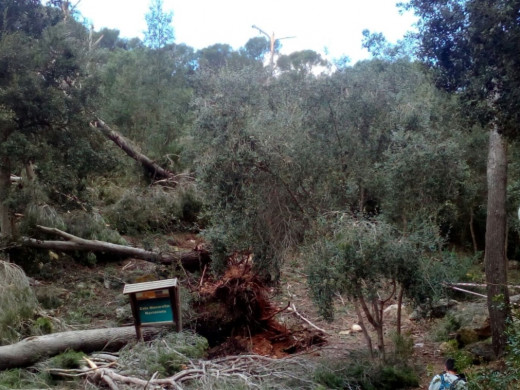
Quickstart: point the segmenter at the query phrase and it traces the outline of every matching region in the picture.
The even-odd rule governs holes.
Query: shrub
[[[12,343],[19,340],[26,330],[26,326],[29,320],[34,314],[38,306],[37,300],[22,269],[14,264],[0,260],[0,345]]]
[[[189,230],[196,219],[196,215],[200,209],[200,204],[198,204],[194,195],[188,192],[179,192],[171,191],[158,187],[150,187],[144,190],[131,189],[125,192],[121,198],[113,205],[106,210],[106,216],[111,225],[123,234],[139,234],[152,231],[167,232],[174,230]]]
[[[315,371],[314,376],[316,382],[328,389],[349,389],[378,390],[390,390],[417,387],[419,383],[417,374],[413,368],[404,364],[374,364],[374,361],[363,355],[359,355],[350,360],[348,363],[342,362],[332,362],[326,361]]]
[[[432,331],[433,340],[439,342],[446,341],[450,339],[450,335],[458,330],[461,326],[460,320],[456,318],[452,315],[448,313],[445,317],[438,321],[436,325]]]

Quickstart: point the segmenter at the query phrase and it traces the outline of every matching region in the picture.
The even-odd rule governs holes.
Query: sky
[[[403,37],[406,31],[413,29],[415,18],[411,13],[400,14],[395,4],[398,0],[210,0],[163,0],[163,10],[173,12],[173,24],[176,43],[184,43],[196,49],[201,49],[216,43],[226,43],[237,49],[243,46],[251,38],[262,35],[251,25],[256,25],[270,35],[274,33],[275,38],[292,37],[281,41],[283,55],[299,50],[310,49],[323,54],[329,59],[336,59],[347,55],[354,62],[368,57],[367,51],[361,48],[362,30],[367,29],[373,32],[382,32],[391,43]],[[130,38],[136,36],[142,39],[146,26],[144,15],[149,11],[149,0],[80,0],[76,7],[97,31],[105,27],[120,30],[120,37]]]

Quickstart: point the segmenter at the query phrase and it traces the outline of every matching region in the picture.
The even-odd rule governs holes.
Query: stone
[[[496,360],[496,358],[490,340],[480,341],[481,342],[474,343],[466,347],[465,350],[469,352],[474,356],[474,360],[478,362],[488,362]]]
[[[476,331],[475,329],[464,327],[466,328],[462,328],[457,331],[456,339],[460,348],[475,343],[479,341],[479,336]]]

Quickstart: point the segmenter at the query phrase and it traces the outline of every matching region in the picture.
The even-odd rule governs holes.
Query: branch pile
[[[316,368],[316,364],[311,361],[296,357],[291,357],[280,359],[275,359],[263,356],[253,355],[229,356],[212,360],[191,360],[183,370],[168,378],[157,378],[157,372],[147,380],[121,373],[116,357],[104,354],[85,359],[86,364],[80,369],[47,369],[52,375],[66,377],[83,377],[89,382],[116,390],[129,386],[133,388],[182,390],[186,388],[210,389],[219,384],[228,384],[231,388],[233,383],[242,385],[248,388],[259,388],[263,385],[271,389],[285,389],[289,383],[292,388],[307,389],[315,389],[319,384],[312,380],[312,374]]]

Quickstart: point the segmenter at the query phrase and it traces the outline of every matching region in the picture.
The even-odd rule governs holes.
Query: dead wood
[[[57,355],[69,349],[89,353],[95,351],[115,351],[120,349],[129,342],[136,340],[135,327],[121,327],[119,328],[112,328],[72,331],[56,333],[42,336],[30,337],[19,342],[11,345],[0,346],[0,370],[28,366],[50,357]],[[144,339],[149,339],[159,334],[161,328],[146,327],[142,329]]]
[[[254,273],[251,263],[247,261],[231,262],[223,276],[216,280],[207,276],[197,288],[199,299],[194,308],[197,314],[195,321],[197,333],[206,337],[212,347],[208,353],[211,358],[232,354],[250,352],[272,356],[281,357],[301,351],[312,345],[324,342],[324,333],[320,330],[290,329],[278,322],[275,317],[289,307],[280,308],[273,304],[270,299],[271,289]]]
[[[71,251],[85,251],[110,253],[121,256],[127,256],[162,264],[178,264],[189,271],[199,270],[210,261],[209,252],[203,248],[198,248],[193,251],[161,253],[149,251],[143,249],[96,240],[88,240],[65,232],[58,229],[38,225],[37,228],[42,232],[56,235],[66,240],[42,240],[26,237],[22,237],[22,243],[26,246],[64,252]]]
[[[152,177],[155,180],[167,179],[170,184],[177,184],[176,179],[176,175],[172,172],[163,168],[142,153],[138,152],[134,146],[118,132],[110,128],[105,122],[98,118],[90,123],[91,127],[101,130],[104,135],[111,140],[125,152],[129,156],[139,162]]]

